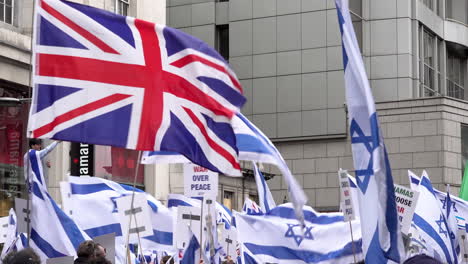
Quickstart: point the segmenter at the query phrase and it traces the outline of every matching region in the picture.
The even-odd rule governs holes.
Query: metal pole
[[[201,205],[200,223],[200,259],[202,255],[202,249],[204,246],[202,242],[203,242],[203,210],[204,200],[204,196],[202,196]]]
[[[141,156],[142,151],[139,151],[138,154],[136,169],[134,178],[132,194],[131,205],[130,209],[131,209],[130,219],[128,227],[128,230],[126,242],[127,254],[130,256],[129,248],[128,248],[130,233],[131,225],[132,221],[132,217],[131,217],[134,212],[134,201],[136,184],[139,168]],[[137,234],[139,238],[139,232],[137,227]],[[141,241],[139,240],[140,245],[139,245],[141,248]],[[136,222],[136,215],[135,217],[134,216]],[[128,257],[127,260],[125,261],[128,261]]]
[[[27,218],[26,216],[27,222],[27,247],[30,247],[31,226],[31,221],[30,214],[31,210],[30,201],[31,196],[30,194],[30,190],[32,187],[30,183],[30,157],[30,151],[28,148],[27,155],[27,162],[26,167],[27,165],[26,174],[28,175],[25,175],[26,179],[27,197],[27,206],[26,210]]]
[[[353,234],[351,221],[349,221],[350,230],[351,238],[352,251],[353,253],[354,263],[357,263],[356,258],[355,248]]]

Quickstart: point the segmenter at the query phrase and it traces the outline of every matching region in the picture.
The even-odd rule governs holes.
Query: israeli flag
[[[251,263],[253,258],[258,263],[280,263],[285,264],[292,263],[296,264],[305,263],[349,263],[354,262],[353,249],[356,255],[356,262],[363,259],[361,244],[361,227],[358,220],[352,221],[354,243],[351,242],[350,227],[348,222],[344,222],[343,213],[331,213],[323,214],[315,212],[311,207],[304,206],[305,225],[303,229],[301,225],[297,220],[291,204],[285,204],[272,209],[268,214],[257,216],[235,213],[235,218],[239,242],[243,244],[244,258],[241,263]]]
[[[359,188],[358,197],[360,205],[360,216],[363,233],[363,247],[366,263],[385,263],[391,260],[399,263],[404,255],[404,250],[397,214],[393,181],[391,170],[380,129],[374,101],[354,31],[347,0],[335,0],[337,8],[338,18],[342,36],[343,60],[345,74],[346,100],[349,114],[351,142],[353,151],[353,157],[357,183]]]
[[[435,194],[437,199],[440,203],[442,209],[447,217],[447,209],[450,208],[450,214],[454,215],[456,219],[458,219],[460,224],[458,228],[464,230],[468,232],[468,225],[465,223],[468,218],[468,202],[458,197],[454,196],[450,196],[450,203],[448,200],[447,193],[433,188]],[[411,171],[408,171],[408,174],[411,188],[414,190],[418,190],[421,178]],[[424,169],[422,175],[429,178],[427,173]]]
[[[260,205],[261,208],[264,213],[268,212],[275,207],[276,207],[276,204],[271,193],[269,188],[263,175],[257,166],[255,162],[252,162],[254,173],[256,183],[257,187]]]
[[[130,186],[95,177],[77,177],[69,176],[70,192],[69,198],[63,196],[63,199],[69,199],[64,204],[66,211],[71,211],[74,219],[84,230],[91,237],[95,237],[111,233],[115,233],[116,237],[116,244],[125,244],[126,239],[122,237],[122,231],[117,206],[116,199],[126,196],[132,195],[133,191],[139,192],[143,191]],[[169,252],[173,251],[173,213],[152,196],[146,193],[148,206],[150,207],[151,217],[154,236],[142,237],[141,242],[144,251],[160,250]]]
[[[17,230],[17,219],[16,214],[13,208],[9,209],[8,224],[6,236],[6,239],[3,245],[3,248],[1,252],[0,259],[0,263],[7,254],[13,251],[17,251],[23,249],[27,242],[23,240],[26,238],[23,234],[21,237]]]
[[[29,158],[30,164],[34,173],[30,174],[31,192],[30,194],[32,206],[31,219],[31,246],[38,254],[44,262],[47,258],[52,258],[76,255],[76,250],[81,242],[90,239],[88,235],[81,230],[75,222],[61,210],[49,194],[46,186],[44,182],[44,176],[41,174],[42,170],[34,170],[40,165],[40,152],[29,151]]]
[[[198,263],[201,258],[200,253],[200,244],[196,237],[191,231],[188,227],[188,232],[192,235],[189,243],[187,247],[184,251],[182,259],[179,264],[191,264]]]
[[[418,240],[421,244],[422,253],[424,253],[435,258],[444,263],[458,263],[456,249],[451,238],[451,231],[446,219],[445,215],[441,208],[440,204],[431,183],[430,179],[424,175],[420,181],[418,190],[420,194],[419,198],[421,202],[417,203],[414,215],[412,228],[416,228],[419,236]]]
[[[276,165],[284,176],[285,181],[288,185],[289,198],[294,205],[298,219],[303,219],[301,208],[307,203],[307,197],[302,188],[292,174],[280,153],[269,139],[253,124],[244,116],[240,113],[237,113],[233,118],[231,122],[236,138],[236,142],[239,153],[239,160],[248,160]],[[177,158],[177,153],[169,152],[144,152],[142,160],[143,164],[164,163],[187,163],[191,161],[179,155]]]
[[[168,206],[169,208],[181,206],[188,206],[192,207],[201,208],[201,199],[191,198],[187,197],[181,194],[169,194],[168,199]],[[216,223],[219,224],[224,224],[226,229],[230,228],[232,224],[232,212],[226,207],[218,202],[216,202],[216,212],[217,216]]]
[[[242,209],[242,212],[250,215],[260,215],[264,214],[264,213],[260,207],[253,201],[249,198],[246,198]]]

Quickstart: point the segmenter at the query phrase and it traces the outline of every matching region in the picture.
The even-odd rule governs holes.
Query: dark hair
[[[31,248],[27,248],[16,252],[11,252],[4,257],[3,262],[5,264],[41,264],[41,261],[38,255]]]
[[[108,260],[104,257],[103,256],[99,256],[99,257],[92,258],[89,262],[89,264],[112,264],[112,262]]]
[[[173,258],[170,256],[164,256],[161,260],[161,264],[174,264],[175,262],[174,263],[174,258]],[[170,258],[170,262],[169,260]]]
[[[94,241],[90,240],[88,240],[83,242],[79,245],[79,246],[77,250],[77,256],[82,258],[86,258],[88,259],[93,258],[96,256],[96,252],[98,249],[97,245]]]
[[[30,140],[29,138],[29,145],[30,149],[33,145],[40,145],[42,144],[42,140],[40,139],[35,138],[31,138]]]

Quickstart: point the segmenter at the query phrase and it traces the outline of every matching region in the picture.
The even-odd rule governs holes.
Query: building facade
[[[198,0],[168,0],[167,5],[167,24],[195,35],[219,50],[230,63],[240,79],[248,100],[242,112],[271,138],[281,152],[308,196],[310,205],[320,210],[337,210],[339,203],[339,194],[337,170],[341,168],[352,171],[353,167],[347,120],[342,60],[341,40],[334,0],[232,0],[228,1]],[[468,0],[350,0],[353,22],[378,110],[385,140],[389,153],[395,183],[408,184],[407,169],[420,173],[425,169],[437,187],[443,189],[445,184],[450,184],[454,193],[458,193],[468,149],[466,126],[468,120],[465,87],[467,73],[468,29]],[[266,166],[265,170],[275,175],[268,183],[277,202],[284,202],[288,189],[276,167]]]

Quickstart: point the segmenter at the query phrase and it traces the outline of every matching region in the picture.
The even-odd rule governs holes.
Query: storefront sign
[[[70,155],[71,161],[70,172],[72,176],[94,176],[94,145],[79,143],[72,143],[71,146]]]

